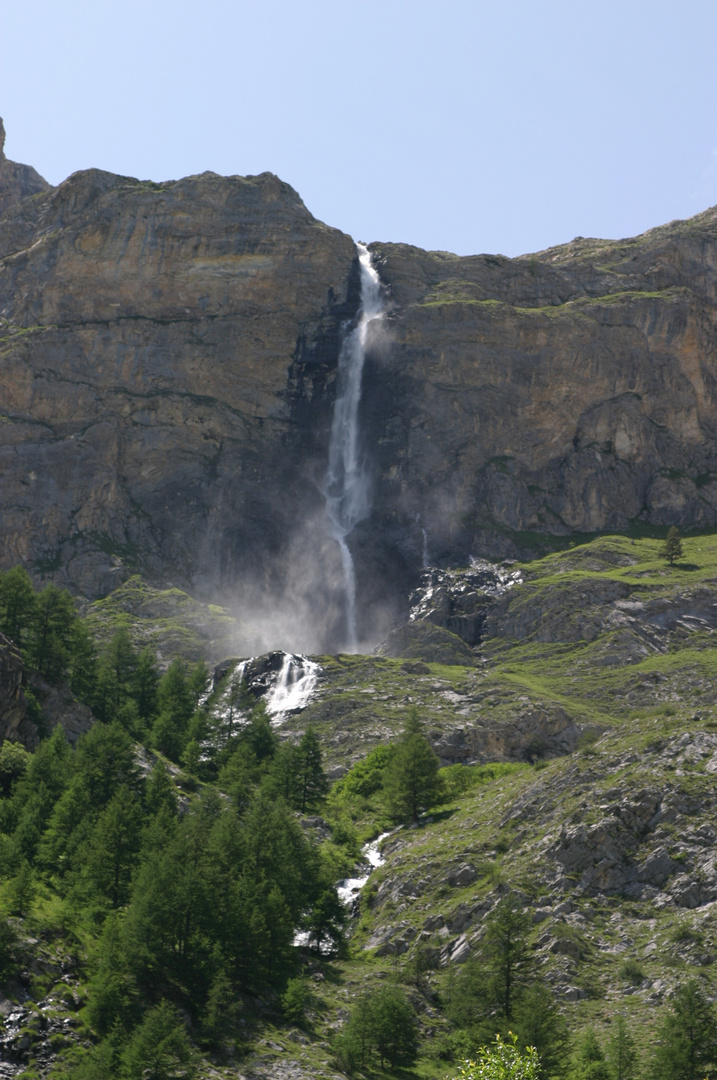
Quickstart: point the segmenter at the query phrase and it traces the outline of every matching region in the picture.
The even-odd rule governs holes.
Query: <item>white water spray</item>
[[[422,556],[422,568],[427,569],[430,564],[428,544],[428,536],[426,528],[421,529],[423,539]]]
[[[274,722],[284,719],[286,714],[303,709],[308,703],[313,693],[321,670],[318,664],[303,656],[286,653],[276,680],[266,696],[267,711],[273,718]]]
[[[362,851],[362,858],[365,871],[360,877],[343,879],[337,883],[337,892],[344,905],[350,905],[357,898],[358,894],[368,880],[373,870],[384,864],[385,859],[380,852],[380,846],[383,840],[390,836],[395,830],[390,830],[383,833],[375,840],[364,845]]]
[[[357,524],[367,516],[370,510],[369,481],[359,442],[358,417],[369,322],[383,317],[384,309],[380,278],[371,263],[370,253],[364,245],[357,244],[360,267],[361,301],[356,325],[344,335],[338,362],[338,384],[329,447],[329,459],[326,483],[326,508],[329,534],[339,545],[342,563],[345,603],[346,651],[356,651],[358,645],[356,623],[356,582],[353,561],[346,539]]]

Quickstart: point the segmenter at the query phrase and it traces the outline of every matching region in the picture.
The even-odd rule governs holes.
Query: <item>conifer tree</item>
[[[313,730],[308,729],[301,738],[295,757],[295,766],[297,771],[296,782],[296,798],[297,808],[303,813],[308,809],[313,808],[323,799],[327,792],[329,786],[323,767],[323,754],[318,738]]]
[[[674,564],[675,560],[683,556],[683,547],[678,528],[673,526],[669,530],[665,542],[661,550],[661,554],[669,563],[671,567]]]
[[[0,574],[0,631],[8,637],[21,649],[26,643],[35,615],[37,601],[35,592],[28,574],[22,567],[17,566]]]
[[[636,1044],[627,1026],[624,1016],[620,1015],[615,1019],[608,1043],[607,1057],[611,1080],[633,1080],[638,1073]]]
[[[395,820],[408,820],[417,821],[420,814],[441,800],[443,792],[443,784],[439,772],[439,760],[431,748],[424,734],[416,711],[412,710],[408,717],[399,741],[392,756],[385,769],[383,783],[386,802],[389,811]]]
[[[610,1070],[602,1048],[599,1043],[595,1031],[589,1027],[584,1033],[575,1051],[571,1076],[575,1080],[610,1080]]]
[[[696,979],[691,979],[677,988],[671,1002],[671,1007],[664,1017],[658,1031],[658,1042],[655,1052],[652,1072],[657,1080],[702,1080],[717,1062],[717,1020],[714,1009],[707,1000]]]
[[[509,894],[499,901],[486,919],[486,929],[482,951],[486,964],[491,975],[495,994],[507,1022],[511,1022],[516,1001],[521,989],[527,984],[532,964],[532,955],[528,944],[529,918],[520,901],[514,894]]]
[[[28,654],[29,661],[39,673],[51,681],[57,681],[67,673],[70,655],[70,645],[74,624],[78,617],[70,593],[50,583],[36,597]]]

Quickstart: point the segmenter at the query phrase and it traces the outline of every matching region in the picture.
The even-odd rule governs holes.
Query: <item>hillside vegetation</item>
[[[111,599],[102,606],[102,639],[96,639],[97,614],[81,617],[60,590],[30,595],[19,571],[0,576],[0,629],[12,632],[25,664],[24,679],[65,680],[101,720],[71,745],[61,728],[43,731],[42,700],[32,705],[41,739],[33,753],[7,740],[0,750],[0,931],[2,942],[0,1059],[6,1075],[32,1077],[252,1076],[294,1079],[350,1074],[456,1076],[462,1060],[512,1029],[519,1047],[537,1045],[544,1078],[699,1080],[716,1066],[717,920],[715,793],[717,758],[713,633],[717,626],[717,536],[688,537],[673,567],[662,556],[663,540],[606,537],[510,569],[522,579],[489,602],[481,639],[467,663],[448,665],[417,657],[354,656],[316,657],[322,672],[309,705],[272,723],[250,685],[235,682],[236,662],[221,664],[212,680],[205,666],[177,658],[162,673],[151,651],[151,611],[139,624]],[[361,866],[361,846],[379,835],[382,860],[345,910],[333,886]],[[691,1058],[668,1056],[692,1037]],[[24,614],[8,602],[24,589]],[[53,633],[40,635],[50,609]]]

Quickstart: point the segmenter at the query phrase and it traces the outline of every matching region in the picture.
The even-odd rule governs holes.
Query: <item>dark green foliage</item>
[[[247,726],[242,730],[241,740],[251,751],[259,764],[271,759],[275,755],[278,745],[277,737],[270,724],[269,716],[263,702],[259,702],[253,708]]]
[[[570,1076],[571,1080],[610,1080],[610,1069],[603,1050],[593,1029],[589,1027],[583,1034],[575,1049]]]
[[[639,1075],[638,1058],[636,1044],[627,1026],[625,1019],[622,1015],[618,1015],[614,1020],[607,1047],[607,1057],[611,1080],[634,1080]]]
[[[82,701],[89,704],[94,702],[96,691],[98,668],[97,653],[94,641],[84,623],[78,619],[73,626],[70,639],[70,649],[71,655],[69,677],[69,686],[73,693]]]
[[[135,1032],[122,1057],[122,1076],[130,1080],[187,1080],[195,1075],[194,1056],[185,1028],[175,1008],[164,1001],[149,1011]]]
[[[658,1030],[658,1042],[655,1052],[651,1071],[656,1080],[700,1080],[709,1073],[717,1062],[717,1021],[714,1008],[709,1004],[696,979],[691,979],[677,989],[670,1003],[670,1009],[664,1016]]]
[[[201,664],[190,671],[182,660],[175,659],[159,683],[157,693],[159,714],[153,725],[151,735],[152,745],[172,760],[178,762],[191,736],[189,726],[197,704],[198,697],[206,682],[206,668]]]
[[[62,921],[96,940],[89,958],[87,1015],[100,1042],[71,1073],[79,1079],[190,1076],[193,1065],[186,1023],[205,1046],[217,1049],[241,1043],[241,1001],[282,1000],[287,1016],[299,1017],[306,984],[296,974],[300,957],[293,943],[298,928],[308,927],[317,951],[336,953],[342,945],[344,914],[328,866],[294,814],[320,806],[327,789],[319,741],[311,730],[295,745],[279,742],[263,706],[255,707],[249,721],[208,764],[199,748],[207,733],[207,719],[198,704],[207,684],[207,668],[174,661],[160,680],[151,652],[137,653],[126,631],[120,629],[100,654],[66,593],[50,585],[36,596],[23,572],[0,576],[0,615],[17,636],[28,660],[48,679],[68,678],[75,693],[92,706],[100,720],[71,749],[60,727],[31,754],[10,743],[0,748],[0,846],[7,909],[22,917],[33,915],[36,894],[63,896]],[[136,738],[148,738],[201,781],[218,775],[230,801],[209,784],[181,807],[168,769],[159,761],[147,776],[141,772]],[[8,928],[6,947],[0,925],[0,969],[13,968],[12,935]]]
[[[5,976],[12,968],[15,959],[14,955],[17,938],[13,928],[5,918],[0,918],[0,977]]]
[[[517,1036],[518,1046],[523,1049],[532,1046],[537,1050],[539,1058],[539,1075],[543,1080],[564,1075],[568,1063],[570,1042],[567,1023],[549,990],[543,984],[533,983],[524,988],[517,996],[513,1011],[512,1029]],[[629,1074],[624,1074],[612,1080],[630,1080]]]
[[[281,1006],[283,1014],[289,1022],[298,1023],[302,1021],[305,1007],[310,996],[308,984],[304,977],[289,979],[285,990],[281,998]]]
[[[238,1020],[240,1011],[237,1002],[236,993],[228,974],[222,966],[215,976],[210,987],[205,1010],[200,1023],[203,1044],[214,1049],[221,1049],[231,1036]]]
[[[263,785],[267,797],[281,798],[291,807],[302,812],[315,809],[321,804],[328,789],[328,783],[323,768],[323,753],[315,733],[308,729],[297,746],[286,742],[275,748]]]
[[[21,744],[5,741],[0,748],[0,792],[3,797],[8,797],[15,782],[24,775],[31,757]]]
[[[676,527],[672,526],[668,531],[664,545],[660,552],[661,556],[669,562],[671,567],[675,561],[683,556],[683,546],[679,531]]]
[[[176,790],[162,761],[158,761],[155,765],[146,784],[145,795],[145,802],[148,812],[152,815],[158,815],[161,810],[165,809],[172,813],[176,812],[177,804]]]
[[[34,623],[37,603],[35,592],[27,572],[22,568],[17,566],[0,574],[0,631],[13,641],[22,650],[27,643]]]
[[[327,882],[325,886],[319,894],[304,921],[304,926],[308,930],[310,939],[314,949],[318,954],[339,952],[343,942],[343,930],[346,922],[347,914],[345,907],[340,900],[333,884]]]
[[[12,797],[0,810],[3,831],[12,834],[13,847],[19,853],[31,860],[35,853],[55,804],[68,783],[72,768],[72,756],[63,730],[59,726],[52,735],[41,743],[33,755],[24,774],[15,784]]]
[[[84,847],[82,854],[83,876],[92,893],[106,900],[115,908],[124,905],[128,899],[133,868],[140,846],[142,816],[139,798],[125,784],[118,787],[107,806],[100,815]]]
[[[145,648],[138,656],[133,678],[134,693],[138,716],[146,724],[156,712],[158,695],[159,675],[155,656],[149,648]]]
[[[520,1035],[522,1045],[555,1044],[556,1054],[551,1070],[557,1073],[565,1052],[564,1029],[549,992],[532,981],[533,965],[528,939],[530,920],[519,899],[511,893],[501,899],[485,919],[486,928],[477,952],[461,969],[455,979],[449,1003],[449,1016],[455,1026],[469,1032],[477,1044],[486,1043],[498,1029],[506,1033],[510,1027]]]
[[[100,1037],[108,1035],[113,1031],[127,1031],[140,1018],[142,1007],[139,988],[135,979],[124,962],[124,946],[121,920],[113,913],[106,920],[94,959],[94,970],[90,985],[88,1010],[90,1021]]]
[[[10,904],[11,914],[25,916],[30,912],[35,893],[35,885],[33,872],[28,860],[22,859],[17,869],[15,876],[11,879],[8,892]]]
[[[77,618],[74,602],[69,593],[49,583],[37,596],[28,649],[28,658],[31,665],[42,675],[50,681],[57,681],[65,677],[69,669],[74,625]]]
[[[324,798],[328,790],[328,782],[323,769],[323,753],[315,732],[310,729],[304,733],[298,747],[295,759],[297,772],[296,779],[296,790],[294,806],[302,812],[316,808]]]
[[[409,718],[394,753],[384,769],[383,783],[386,805],[394,820],[407,820],[418,821],[419,814],[442,800],[443,788],[439,770],[439,761],[422,732],[417,716],[414,712]]]
[[[365,1067],[372,1056],[377,1057],[382,1068],[389,1064],[395,1067],[406,1067],[412,1065],[416,1059],[418,1046],[416,1023],[412,1008],[399,987],[388,985],[371,994],[363,995],[356,1004],[343,1030],[335,1041],[334,1050],[340,1066],[349,1072]]]
[[[486,930],[482,944],[482,953],[491,978],[494,995],[508,1024],[512,1020],[514,1003],[520,991],[529,981],[532,965],[532,956],[528,942],[530,920],[519,899],[511,893],[500,900],[486,919]]]

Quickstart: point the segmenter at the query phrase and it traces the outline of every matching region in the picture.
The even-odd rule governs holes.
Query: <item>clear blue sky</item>
[[[32,0],[0,0],[0,113],[6,122],[8,157],[32,164],[54,184],[80,168],[94,166],[142,178],[169,179],[210,169],[227,175],[274,171],[295,187],[314,215],[362,240],[395,240],[467,254],[490,251],[513,255],[584,236],[624,237],[717,204],[717,4],[712,0],[342,0]]]

